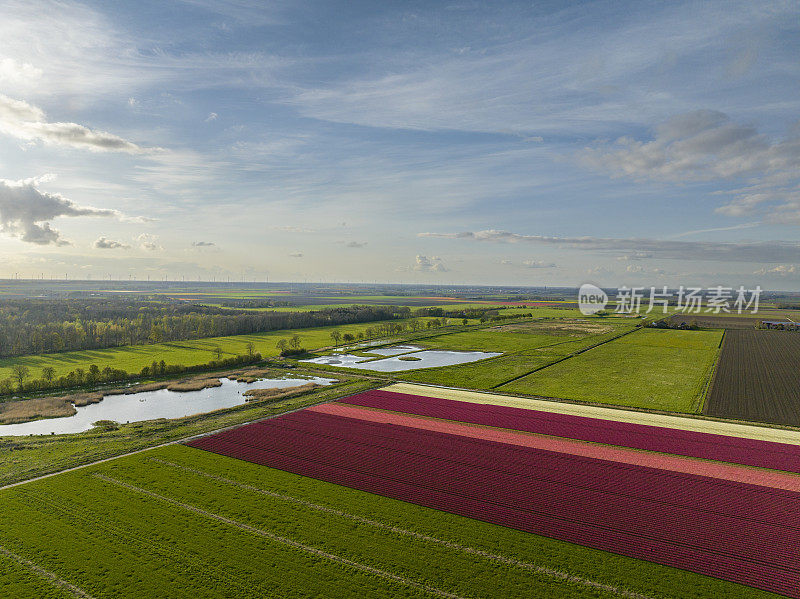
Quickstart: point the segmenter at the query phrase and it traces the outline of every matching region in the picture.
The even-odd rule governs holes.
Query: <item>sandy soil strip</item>
[[[609,420],[730,436],[798,445],[800,445],[800,431],[787,430],[762,426],[721,422],[696,418],[631,411],[623,409],[607,408],[596,406],[500,395],[475,391],[455,389],[406,383],[398,383],[380,389],[386,391],[475,403],[491,404]]]
[[[337,403],[330,403],[308,408],[309,411],[358,419],[364,421],[397,425],[526,447],[653,468],[686,474],[691,474],[791,491],[800,493],[800,475],[734,464],[595,443],[565,438],[430,418],[429,417],[389,412]]]
[[[582,586],[596,589],[631,599],[650,599],[648,596],[633,592],[611,585],[601,583],[581,577],[572,575],[566,572],[495,554],[453,542],[444,540],[366,518],[336,509],[314,503],[295,497],[260,488],[196,469],[150,456],[149,460],[240,488],[278,499],[290,502],[318,511],[349,519],[356,522],[402,535],[453,549],[464,553],[481,557],[491,561],[523,569]]]
[[[63,589],[69,592],[76,597],[84,599],[95,599],[89,594],[80,588],[68,582],[61,579],[55,574],[41,567],[29,560],[12,552],[4,547],[0,545],[0,554],[4,555],[9,558],[28,568],[40,576],[50,581],[53,585]]]
[[[202,509],[110,477],[100,473],[94,473],[93,476],[104,481],[142,494],[165,502],[183,509],[218,521],[251,533],[283,544],[352,568],[438,596],[450,599],[466,599],[458,595],[376,568],[347,559],[252,526]]]

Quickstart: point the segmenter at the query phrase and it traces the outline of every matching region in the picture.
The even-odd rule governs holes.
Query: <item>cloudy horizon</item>
[[[678,2],[426,3],[189,1],[125,3],[21,1],[0,1],[0,248],[5,258],[0,276],[144,279],[248,278],[261,280],[577,286],[588,280],[603,285],[760,285],[766,289],[800,290],[800,8],[793,2]]]

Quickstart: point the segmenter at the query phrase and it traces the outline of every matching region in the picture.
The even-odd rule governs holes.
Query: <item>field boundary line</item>
[[[48,580],[55,586],[61,588],[82,599],[94,599],[94,597],[79,587],[60,578],[54,573],[41,567],[34,562],[14,553],[0,544],[0,554],[5,556],[28,568],[40,576]]]
[[[360,563],[325,551],[247,524],[203,509],[108,476],[101,473],[92,473],[94,477],[104,481],[121,487],[165,502],[188,511],[210,518],[261,537],[266,538],[349,567],[438,596],[450,599],[466,599],[459,595],[442,590],[381,569]]]
[[[239,488],[297,504],[315,510],[349,519],[356,522],[453,549],[506,565],[513,566],[583,586],[600,590],[631,599],[651,599],[649,596],[567,573],[563,571],[500,555],[399,527],[353,514],[334,508],[318,504],[296,497],[261,488],[207,472],[151,456],[148,460],[189,472]]]
[[[624,336],[641,329],[641,327],[635,327],[630,330],[605,340],[576,351],[547,364],[538,367],[530,371],[507,380],[491,387],[490,390],[493,390],[508,384],[542,370],[586,352],[616,340]]]
[[[184,443],[244,426],[300,411],[310,407],[362,393],[371,389],[363,389],[352,393],[348,393],[339,397],[330,398],[297,407],[293,409],[239,423],[173,440],[98,460],[24,480],[0,486],[1,491],[75,471],[130,456],[170,446]],[[380,387],[385,381],[375,384],[375,388]]]
[[[724,349],[724,344],[727,333],[727,330],[723,330],[714,360],[711,367],[710,372],[706,380],[699,398],[699,404],[695,413],[700,414],[705,414],[706,405],[710,394],[714,385],[718,368]]]

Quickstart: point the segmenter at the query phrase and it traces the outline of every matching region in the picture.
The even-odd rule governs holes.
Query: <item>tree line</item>
[[[280,330],[360,323],[407,318],[412,311],[406,306],[348,306],[311,311],[236,311],[182,302],[156,302],[73,299],[69,300],[11,300],[0,303],[0,357],[7,357],[65,351],[108,348],[129,345],[191,340],[207,337],[238,335]]]

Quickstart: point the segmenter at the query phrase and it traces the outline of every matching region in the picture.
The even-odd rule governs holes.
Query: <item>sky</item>
[[[800,290],[800,6],[795,2],[505,2],[215,1],[59,2],[0,1],[0,277],[294,281],[530,285],[725,285]]]

